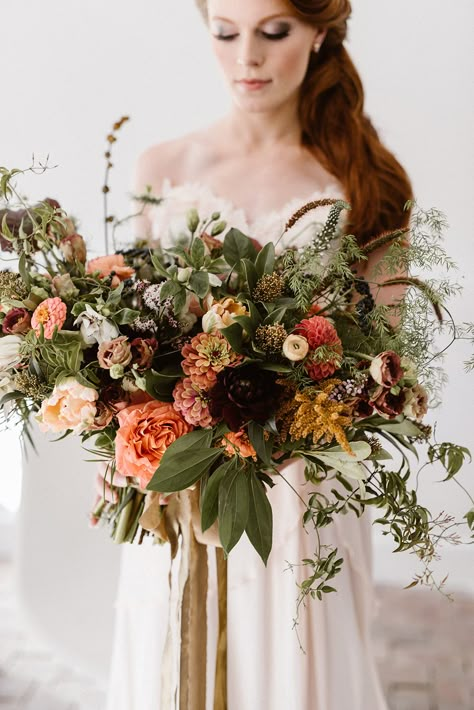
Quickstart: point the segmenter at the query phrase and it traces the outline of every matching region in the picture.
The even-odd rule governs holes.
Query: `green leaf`
[[[251,420],[248,425],[248,435],[251,443],[260,459],[267,465],[271,465],[272,442],[272,438],[265,439],[264,433],[265,431],[263,426]]]
[[[204,298],[208,293],[210,288],[209,281],[209,274],[204,271],[199,271],[192,274],[189,280],[189,285],[193,292],[200,298]]]
[[[238,323],[252,338],[255,333],[255,328],[253,322],[249,316],[242,315],[240,316],[234,316],[233,318],[234,322]]]
[[[169,367],[169,372],[165,366],[162,371],[157,371],[153,369],[147,370],[144,374],[146,392],[155,399],[167,402],[172,401],[172,393],[177,381],[182,375],[182,371],[176,372],[173,368]]]
[[[187,450],[175,453],[165,460],[166,452],[152,479],[148,485],[147,490],[157,491],[167,493],[179,491],[188,488],[199,480],[202,476],[222,454],[223,449],[206,449]]]
[[[129,324],[133,322],[141,313],[138,311],[127,308],[123,308],[112,315],[112,319],[116,324],[121,325]]]
[[[201,500],[201,525],[203,533],[216,521],[218,514],[218,498],[219,488],[224,476],[228,473],[229,469],[235,466],[235,460],[231,459],[220,466],[212,473],[209,478]]]
[[[169,298],[173,298],[181,291],[183,287],[179,282],[173,280],[169,280],[164,283],[160,290],[160,300],[164,301]]]
[[[124,286],[124,282],[122,282],[115,288],[110,290],[105,306],[109,308],[115,306],[119,304],[121,299]]]
[[[249,491],[246,474],[244,468],[238,468],[228,473],[222,481],[219,488],[218,503],[219,532],[221,543],[227,556],[237,543],[241,537],[247,525],[249,513]]]
[[[273,243],[269,241],[262,249],[258,254],[255,262],[255,266],[257,274],[259,278],[265,274],[269,274],[273,273],[274,269],[275,261],[275,248]]]
[[[192,264],[197,271],[203,266],[205,254],[205,247],[203,241],[199,238],[196,237],[193,242],[191,250],[191,256]]]
[[[250,260],[244,257],[241,261],[248,287],[249,294],[253,291],[258,281],[258,277],[256,269],[254,263]]]
[[[151,259],[153,266],[158,274],[162,276],[163,278],[168,279],[169,275],[165,267],[161,262],[157,254],[152,254]]]
[[[234,267],[236,263],[245,258],[254,259],[256,252],[255,248],[249,238],[237,229],[231,228],[226,235],[223,246],[223,254],[228,264],[232,267]]]
[[[281,322],[285,315],[288,309],[286,306],[281,306],[283,307],[276,308],[270,313],[267,316],[264,321],[264,325],[270,325],[275,324]]]
[[[25,253],[22,253],[19,260],[18,265],[18,270],[23,281],[28,288],[30,287],[31,283],[30,277],[28,271],[26,264],[26,257]]]
[[[234,351],[239,354],[243,354],[243,331],[241,326],[236,321],[229,326],[220,330],[221,334],[226,338]]]
[[[250,541],[266,565],[272,546],[272,529],[273,525],[272,514],[272,509],[266,493],[260,481],[254,471],[251,471],[248,478],[249,498],[249,511],[247,524],[245,530]]]

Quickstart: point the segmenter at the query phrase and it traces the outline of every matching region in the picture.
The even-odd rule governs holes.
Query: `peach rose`
[[[103,342],[99,345],[98,352],[98,358],[99,366],[104,369],[110,369],[115,365],[127,366],[132,361],[132,353],[131,346],[128,340],[127,336],[121,336],[112,340]]]
[[[36,418],[42,431],[63,432],[69,429],[75,433],[80,433],[92,426],[97,412],[96,403],[99,394],[95,389],[81,385],[74,377],[69,377],[56,384],[50,397],[44,401]]]
[[[126,265],[123,255],[115,254],[113,255],[98,257],[88,262],[86,271],[90,274],[98,271],[101,278],[104,278],[113,273],[112,283],[112,287],[117,287],[120,283],[120,282],[132,277],[135,272],[133,268]]]
[[[141,487],[145,488],[153,476],[167,448],[178,438],[188,433],[193,429],[174,408],[171,403],[165,403],[155,400],[141,404],[135,404],[124,409],[117,415],[119,426],[115,440],[117,469],[125,476],[133,476],[138,479]]]

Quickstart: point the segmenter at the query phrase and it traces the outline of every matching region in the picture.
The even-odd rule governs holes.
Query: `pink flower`
[[[67,316],[67,306],[59,297],[45,299],[39,304],[32,315],[31,324],[34,329],[37,336],[39,336],[41,330],[40,326],[43,325],[45,339],[51,339],[55,329],[61,330]]]
[[[37,417],[41,431],[63,432],[69,429],[77,434],[92,427],[97,412],[96,405],[98,393],[95,389],[81,385],[73,376],[63,380],[55,386],[51,396],[43,402]]]
[[[214,425],[217,420],[212,417],[209,410],[209,397],[206,391],[190,378],[187,378],[177,383],[173,392],[174,404],[175,410],[179,412],[189,424],[205,428]]]
[[[110,369],[115,365],[127,366],[132,361],[132,353],[130,344],[128,340],[127,336],[121,336],[112,340],[103,342],[99,345],[98,354],[98,361],[101,368],[106,369]]]
[[[120,283],[120,282],[132,277],[135,273],[134,269],[126,265],[123,255],[115,254],[114,255],[98,257],[88,262],[86,269],[87,273],[91,274],[98,271],[101,278],[105,278],[113,273],[112,283],[112,287],[117,287]]]

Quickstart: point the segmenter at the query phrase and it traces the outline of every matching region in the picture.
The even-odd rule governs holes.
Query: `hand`
[[[112,480],[112,467],[105,462],[100,462],[98,466],[98,471],[95,483],[96,495],[89,518],[91,527],[95,527],[101,518],[94,514],[101,502],[117,503],[119,499],[118,492],[114,489],[117,487],[126,487],[128,484],[127,477],[115,471],[113,475],[113,484],[108,482]]]

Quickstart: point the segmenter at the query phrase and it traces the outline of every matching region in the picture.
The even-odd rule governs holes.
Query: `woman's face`
[[[305,76],[311,52],[316,41],[322,43],[326,33],[319,31],[292,14],[291,6],[283,0],[208,0],[209,27],[215,54],[231,90],[234,101],[244,110],[255,112],[271,110],[296,99]],[[244,80],[257,80],[261,83],[248,83]]]

